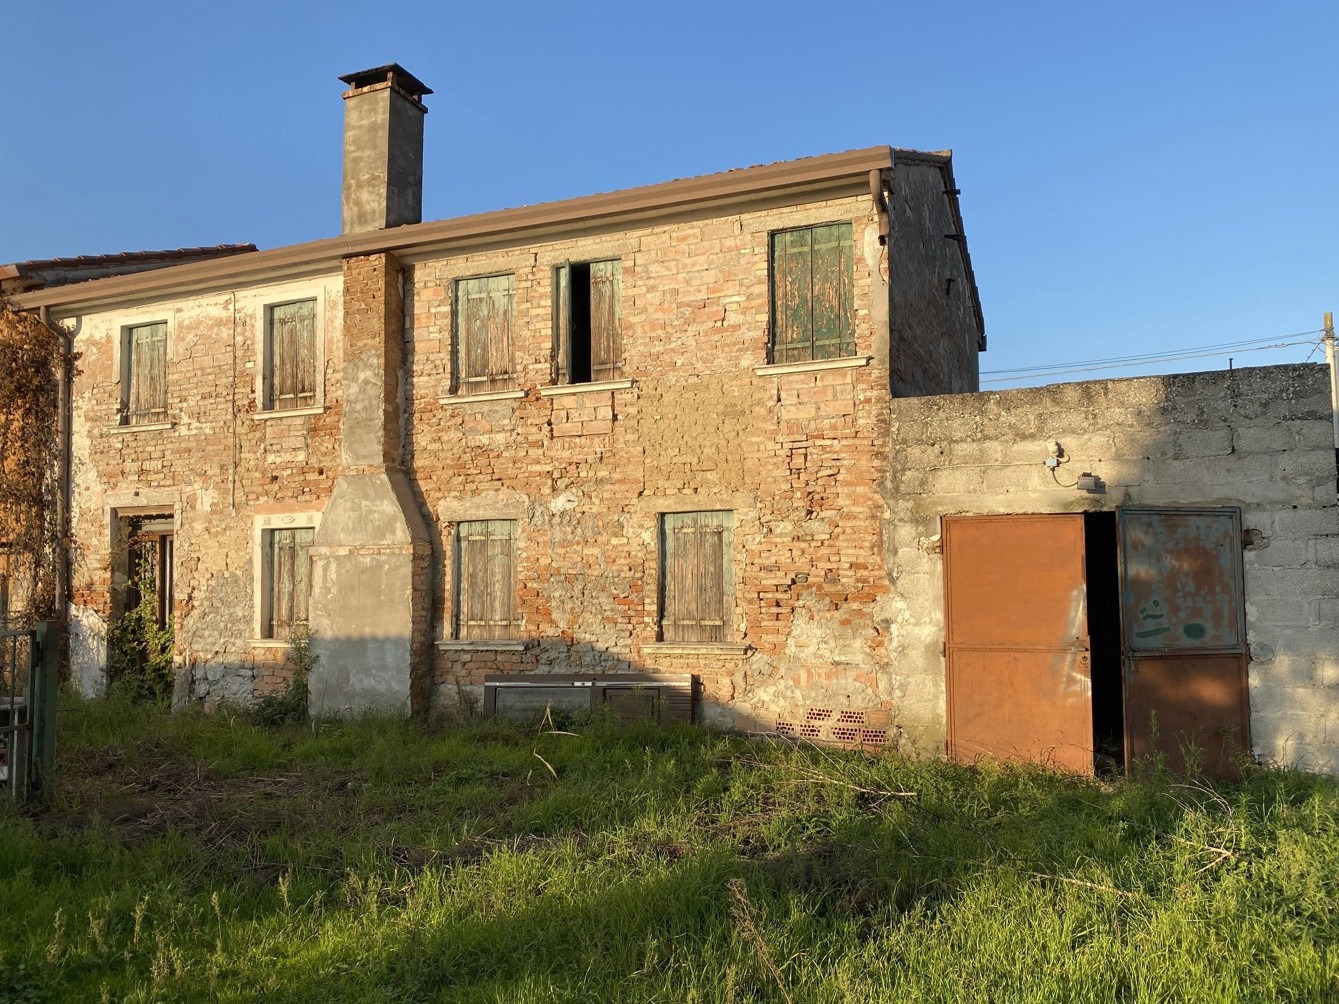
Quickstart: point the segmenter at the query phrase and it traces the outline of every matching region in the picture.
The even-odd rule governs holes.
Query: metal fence
[[[22,802],[39,792],[49,779],[54,765],[58,636],[53,624],[43,623],[26,630],[0,630],[0,796]]]

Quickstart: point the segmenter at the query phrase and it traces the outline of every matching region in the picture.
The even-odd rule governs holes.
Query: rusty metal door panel
[[[1240,650],[1244,639],[1240,515],[1237,509],[1121,509],[1120,534],[1123,618],[1127,648],[1136,652]]]
[[[1085,773],[1093,771],[1091,678],[1086,601],[1084,524],[1082,514],[943,518],[946,601],[946,632],[948,755],[956,761],[970,762],[983,755],[1037,762]]]
[[[957,762],[971,763],[983,755],[1002,760],[1022,760],[1079,773],[1092,773],[1094,760],[1089,659],[1086,651],[1014,651],[955,649],[949,655],[949,756]]]
[[[1191,767],[1211,776],[1236,777],[1243,751],[1249,750],[1249,716],[1245,694],[1246,659],[1244,655],[1178,655],[1136,657],[1129,663],[1126,713],[1127,727],[1127,758],[1141,758],[1159,750],[1172,770],[1182,773]]]
[[[1157,750],[1174,770],[1195,766],[1210,776],[1236,776],[1240,751],[1250,749],[1240,511],[1234,508],[1132,508],[1119,511],[1122,620],[1124,626],[1126,763]]]

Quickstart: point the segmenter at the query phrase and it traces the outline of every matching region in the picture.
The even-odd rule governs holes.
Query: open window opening
[[[174,523],[172,515],[128,517],[122,520],[124,548],[118,571],[125,581],[121,612],[134,610],[148,599],[151,605],[154,623],[157,628],[165,628],[170,620],[173,605],[174,577],[173,573],[175,540]]]
[[[616,260],[589,262],[569,262],[555,269],[555,379],[557,383],[579,384],[617,379],[621,371],[621,262]]]

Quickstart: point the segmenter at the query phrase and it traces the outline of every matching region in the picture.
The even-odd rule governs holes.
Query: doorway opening
[[[1125,758],[1124,739],[1124,714],[1119,572],[1117,545],[1117,521],[1115,512],[1090,512],[1084,514],[1085,558],[1089,640],[1091,659],[1092,703],[1094,751],[1094,772],[1099,776],[1118,776],[1124,773]]]

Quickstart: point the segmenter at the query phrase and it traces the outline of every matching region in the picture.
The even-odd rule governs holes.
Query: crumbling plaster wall
[[[1296,365],[1162,377],[1089,382],[1002,392],[893,401],[889,431],[892,449],[884,491],[889,511],[885,537],[894,608],[888,650],[898,721],[923,751],[943,752],[945,710],[943,642],[944,591],[942,558],[933,548],[943,514],[1047,513],[1110,509],[1126,504],[1240,506],[1245,530],[1259,531],[1260,541],[1244,553],[1252,736],[1256,751],[1266,759],[1339,773],[1339,516],[1330,405],[1324,367]],[[1091,471],[1105,482],[1105,494],[1090,495],[1059,486],[1043,464],[1052,439],[1061,442],[1069,459],[1058,479],[1071,485],[1079,472]]]
[[[706,718],[745,728],[772,728],[779,714],[817,702],[874,709],[889,706],[881,650],[891,600],[880,558],[883,503],[876,486],[887,445],[887,255],[867,193],[799,207],[777,207],[507,250],[417,262],[411,267],[406,304],[411,381],[406,457],[434,541],[436,658],[433,675],[438,704],[475,700],[486,672],[632,669],[699,674]],[[776,229],[850,219],[854,227],[857,359],[784,371],[767,367],[769,307],[769,234]],[[733,510],[734,610],[731,645],[700,647],[658,644],[658,521],[667,511]],[[612,259],[622,261],[623,386],[551,388],[553,267],[564,262]],[[456,643],[450,640],[452,527],[461,519],[517,519],[517,576],[525,643]],[[451,395],[452,291],[455,278],[514,272],[517,399],[483,400]]]
[[[241,700],[286,680],[283,645],[257,639],[255,519],[262,514],[319,512],[330,493],[339,459],[341,280],[337,274],[262,285],[64,318],[80,355],[73,397],[73,502],[71,515],[74,550],[71,658],[73,675],[85,692],[98,693],[104,685],[106,628],[113,608],[113,570],[117,513],[151,510],[176,516],[175,581],[176,656],[181,670],[179,697],[212,702],[220,698]],[[322,408],[305,413],[261,415],[259,378],[265,305],[308,297],[317,297],[321,336]],[[127,325],[167,321],[167,384],[169,425],[142,427],[118,426],[121,337]]]

